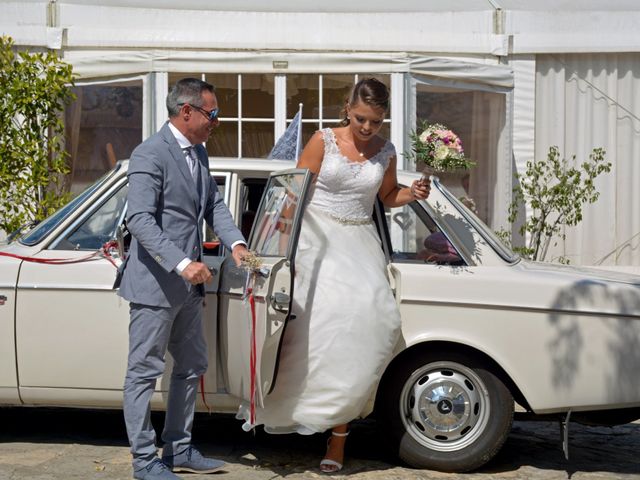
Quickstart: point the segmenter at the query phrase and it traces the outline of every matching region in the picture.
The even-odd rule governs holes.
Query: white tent
[[[58,50],[85,82],[140,78],[144,87],[144,136],[155,130],[165,117],[161,107],[171,73],[211,72],[232,74],[255,73],[296,74],[308,73],[353,74],[373,72],[390,74],[393,98],[406,99],[392,105],[390,134],[399,151],[407,148],[407,134],[414,126],[420,89],[426,84],[431,90],[456,88],[503,94],[499,109],[494,146],[485,154],[495,159],[494,167],[480,171],[488,180],[486,216],[494,227],[505,226],[513,173],[522,170],[526,161],[544,157],[549,146],[558,145],[565,156],[584,160],[593,147],[604,147],[613,166],[612,173],[598,180],[601,200],[586,209],[584,222],[567,232],[567,239],[554,250],[581,264],[640,265],[640,165],[637,158],[640,147],[640,64],[640,2],[634,0],[456,0],[338,1],[184,0],[178,3],[166,0],[112,0],[106,5],[96,0],[28,1],[19,2],[0,0],[0,31],[13,37],[17,45]],[[275,113],[275,136],[286,129],[286,116]]]

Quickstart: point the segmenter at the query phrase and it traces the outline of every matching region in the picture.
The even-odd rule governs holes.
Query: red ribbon
[[[250,384],[250,422],[253,427],[256,421],[256,407],[255,403],[256,387],[256,359],[257,355],[256,350],[256,323],[255,300],[253,293],[253,289],[249,288],[247,291],[251,312],[251,340],[250,363],[250,377],[251,375]]]
[[[209,405],[207,403],[205,395],[204,380],[204,375],[201,375],[199,380],[201,393],[202,400],[209,413],[211,413],[211,409]]]
[[[62,265],[86,262],[96,257],[101,256],[107,259],[114,267],[118,267],[108,250],[117,246],[116,241],[112,241],[106,243],[99,249],[85,256],[77,258],[41,258],[24,256],[5,252],[0,252],[0,256],[10,257],[13,258],[28,262],[52,265]]]

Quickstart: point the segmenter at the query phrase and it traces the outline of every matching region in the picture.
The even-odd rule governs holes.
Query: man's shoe
[[[145,480],[181,480],[181,478],[174,474],[160,459],[156,458],[146,466],[140,469],[134,471],[134,479]]]
[[[176,455],[163,457],[162,460],[173,472],[186,472],[203,474],[216,472],[221,469],[226,465],[224,461],[204,457],[197,449],[192,446],[190,446],[182,452]]]

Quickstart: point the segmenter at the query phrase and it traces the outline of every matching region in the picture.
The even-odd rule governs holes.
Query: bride
[[[315,183],[305,210],[296,254],[294,295],[292,309],[295,319],[287,324],[281,349],[278,378],[274,390],[265,400],[265,406],[256,410],[256,424],[263,424],[267,432],[313,434],[331,429],[326,454],[320,464],[321,472],[331,473],[341,470],[344,459],[344,447],[350,421],[367,414],[367,404],[391,355],[400,331],[400,316],[387,279],[385,262],[378,235],[371,219],[376,194],[390,208],[428,197],[430,186],[428,181],[414,181],[409,189],[397,186],[395,149],[393,144],[377,135],[389,108],[389,92],[384,84],[371,77],[358,82],[351,91],[344,111],[346,115],[339,128],[326,128],[315,133],[302,152],[298,167],[308,169],[315,174]],[[246,420],[244,428],[250,429],[248,405],[242,405],[238,417]]]

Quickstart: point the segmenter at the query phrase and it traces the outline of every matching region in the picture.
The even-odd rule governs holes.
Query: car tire
[[[395,362],[383,378],[376,405],[376,411],[386,436],[391,442],[400,459],[415,468],[424,468],[448,472],[463,472],[475,469],[489,461],[500,449],[510,432],[513,420],[514,402],[511,393],[499,378],[480,360],[466,354],[423,352]]]

